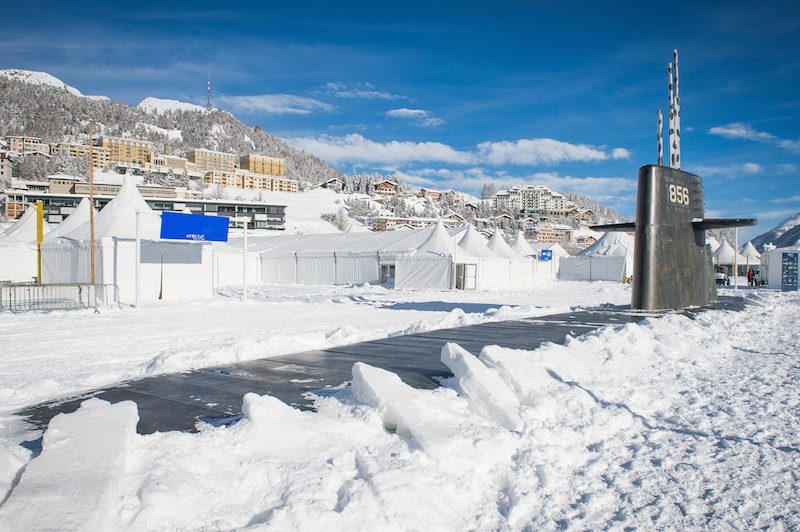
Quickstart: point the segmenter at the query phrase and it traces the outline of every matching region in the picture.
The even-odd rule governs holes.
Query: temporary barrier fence
[[[46,312],[56,310],[69,310],[93,308],[118,304],[118,291],[116,285],[102,284],[61,283],[55,284],[14,283],[0,284],[0,311],[22,312],[31,311]]]

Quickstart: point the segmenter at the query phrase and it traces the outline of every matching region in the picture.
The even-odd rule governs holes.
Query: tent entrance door
[[[380,278],[380,282],[383,283],[387,282],[390,279],[395,277],[395,265],[381,265]]]
[[[455,288],[465,290],[476,290],[477,265],[473,264],[456,264],[456,271]]]

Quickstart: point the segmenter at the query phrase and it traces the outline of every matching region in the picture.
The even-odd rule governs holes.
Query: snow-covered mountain
[[[771,243],[779,247],[783,247],[795,245],[800,239],[800,212],[799,212],[785,219],[774,228],[752,239],[753,244],[759,252],[762,252],[765,244]]]
[[[281,139],[270,135],[258,126],[248,127],[229,113],[216,109],[209,111],[200,106],[175,100],[147,98],[136,107],[114,100],[87,97],[50,74],[13,69],[0,72],[0,135],[28,135],[40,137],[47,143],[67,141],[86,143],[90,121],[94,123],[94,133],[143,139],[153,141],[158,152],[184,156],[192,148],[203,148],[240,154],[255,153],[285,158],[287,176],[309,184],[314,184],[337,177],[341,177],[340,173],[313,155],[292,147]]]
[[[4,70],[0,70],[0,77],[18,80],[30,84],[51,87],[62,90],[79,97],[94,99],[107,100],[108,98],[104,96],[94,96],[84,95],[77,89],[68,85],[61,80],[45,72],[34,71],[15,69],[8,69]]]
[[[138,104],[137,108],[145,111],[154,112],[159,115],[171,111],[195,111],[206,112],[207,108],[194,104],[172,99],[164,99],[152,97],[147,97]]]

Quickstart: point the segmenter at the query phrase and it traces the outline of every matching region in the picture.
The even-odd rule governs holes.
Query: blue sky
[[[704,177],[707,213],[714,216],[758,216],[760,225],[743,233],[745,237],[762,232],[800,208],[800,4],[795,1],[756,6],[753,2],[670,3],[654,5],[606,2],[329,2],[221,3],[217,2],[123,4],[31,1],[4,11],[0,67],[48,71],[86,94],[101,94],[133,104],[150,95],[205,104],[207,74],[212,75],[214,105],[316,154],[341,170],[394,172],[415,184],[479,193],[482,184],[538,183],[600,199],[629,216],[634,215],[637,167],[655,162],[655,112],[667,107],[666,68],[675,47],[681,53],[682,147],[683,167]]]

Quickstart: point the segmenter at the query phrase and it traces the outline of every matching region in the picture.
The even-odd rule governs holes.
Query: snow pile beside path
[[[44,452],[27,466],[23,475],[24,479],[0,509],[0,522],[10,530],[104,530],[112,519],[126,467],[126,462],[135,434],[138,417],[136,404],[128,400],[113,405],[98,399],[88,399],[74,414],[57,416],[52,419],[43,439]]]
[[[273,398],[249,394],[243,399],[243,420],[225,429],[201,425],[199,434],[169,433],[136,436],[132,425],[125,429],[132,442],[125,457],[126,469],[101,468],[115,473],[116,496],[110,505],[99,505],[84,521],[114,530],[264,528],[273,530],[372,529],[429,530],[613,529],[800,528],[800,454],[798,381],[800,297],[775,293],[743,312],[708,311],[693,321],[677,313],[624,326],[609,327],[561,345],[546,344],[533,353],[487,346],[477,359],[452,344],[443,355],[457,373],[439,389],[426,391],[409,388],[397,375],[362,364],[354,365],[352,386],[335,396],[318,399],[318,412],[300,412]],[[61,417],[45,438],[43,454],[31,461],[9,499],[15,505],[27,502],[37,509],[24,528],[39,529],[65,510],[43,502],[63,499],[62,490],[85,490],[99,475],[93,448],[77,445],[67,461],[65,447],[51,444],[62,434],[76,434],[84,425],[80,413]],[[127,410],[108,422],[116,428],[131,418]],[[53,484],[40,483],[47,463]]]

